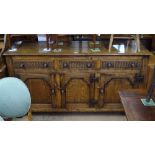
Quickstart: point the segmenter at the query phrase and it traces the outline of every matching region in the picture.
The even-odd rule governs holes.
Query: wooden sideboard
[[[103,46],[101,47],[101,51],[97,52],[92,52],[88,46],[88,42],[84,41],[82,42],[74,41],[67,47],[63,47],[61,52],[57,52],[53,51],[49,52],[45,52],[42,50],[46,47],[45,43],[25,43],[21,45],[17,45],[17,51],[5,51],[3,55],[5,58],[9,75],[22,79],[27,85],[30,91],[32,99],[32,104],[31,108],[32,112],[109,112],[119,112],[124,111],[119,97],[118,90],[132,88],[147,88],[147,83],[148,63],[151,53],[145,49],[142,48],[140,52],[137,52],[135,48],[131,47],[126,50],[122,50],[124,45],[114,47],[110,53],[107,48]]]

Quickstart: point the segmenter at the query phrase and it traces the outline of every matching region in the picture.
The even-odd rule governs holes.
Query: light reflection
[[[12,52],[16,52],[17,50],[17,48],[13,47],[7,51]]]
[[[125,45],[121,44],[123,45],[114,45],[112,46],[118,50],[118,53],[125,53]]]
[[[138,48],[137,43],[134,41],[132,41],[131,44],[131,51],[133,52],[137,52]]]

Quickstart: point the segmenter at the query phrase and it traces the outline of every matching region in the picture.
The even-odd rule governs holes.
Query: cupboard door
[[[17,76],[22,79],[26,84],[27,85],[31,95],[32,109],[33,111],[33,107],[35,110],[42,111],[41,109],[45,109],[43,111],[50,109],[55,106],[54,98],[55,92],[53,85],[52,76],[44,75],[34,74],[36,75],[31,74],[27,74],[25,75],[21,74]]]
[[[100,83],[101,86],[100,89],[99,102],[102,103],[103,108],[104,106],[105,105],[109,103],[110,104],[120,104],[121,102],[120,103],[120,98],[118,92],[120,90],[124,89],[128,89],[135,88],[136,84],[135,86],[134,79],[135,81],[134,76],[134,75],[127,76],[123,74],[117,74],[119,75],[111,74],[101,74]]]
[[[95,83],[91,82],[91,77],[95,75],[88,73],[83,73],[73,74],[65,73],[61,75],[61,80],[60,84],[61,88],[60,88],[62,99],[62,106],[68,109],[75,110],[77,111],[79,109],[91,107],[94,107],[95,103],[94,98],[94,84]]]

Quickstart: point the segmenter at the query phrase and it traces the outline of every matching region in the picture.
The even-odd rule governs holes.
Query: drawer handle
[[[131,67],[133,68],[137,66],[136,65],[135,63],[131,63]]]
[[[92,63],[87,63],[87,68],[91,68],[92,67]]]
[[[61,93],[64,94],[65,92],[65,90],[63,89],[61,89]]]
[[[134,79],[135,77],[134,82],[137,83],[138,82],[139,83],[144,81],[144,76],[140,74],[135,74],[135,75]]]
[[[104,93],[104,89],[102,88],[100,88],[100,91],[99,91],[102,96]]]
[[[43,66],[44,68],[48,68],[50,66],[46,63],[44,63]]]
[[[68,64],[67,63],[63,63],[63,68],[68,68]]]
[[[25,68],[25,64],[20,64],[19,67],[21,68]]]
[[[55,95],[55,90],[53,89],[51,89],[51,94],[54,95]]]
[[[107,68],[108,68],[112,67],[112,63],[108,62],[107,64]]]

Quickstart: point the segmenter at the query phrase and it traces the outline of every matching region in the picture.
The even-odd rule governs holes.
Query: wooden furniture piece
[[[83,34],[79,35],[72,35],[73,40],[76,41],[81,41],[82,44],[82,41],[88,41],[89,48],[93,49],[100,48],[100,44],[99,43],[100,39],[100,35],[94,34]],[[75,38],[76,36],[76,40]]]
[[[31,42],[36,41],[37,41],[37,35],[33,34],[8,34],[7,37],[7,43],[9,48],[11,48],[11,47],[15,41],[33,41]]]
[[[2,53],[4,49],[4,45],[5,39],[4,35],[1,34],[0,37],[0,78],[3,78],[5,76],[6,72],[6,66],[2,57]]]
[[[88,35],[89,45],[89,47],[95,50],[96,49],[101,47],[100,40],[100,36],[98,36],[95,34],[90,34],[92,35]]]
[[[109,48],[109,53],[111,50],[114,39],[127,39],[127,49],[129,45],[129,42],[134,39],[136,43],[137,47],[137,51],[140,51],[140,38],[139,34],[127,35],[118,35],[118,36],[113,34],[112,33],[110,37]]]
[[[120,96],[124,109],[127,119],[127,120],[132,121],[155,121],[155,106],[144,106],[142,102],[141,103],[141,98],[146,98],[146,94],[147,94],[145,90],[139,89],[140,90],[136,90],[130,89],[132,90],[127,90],[121,91],[119,92]],[[155,99],[155,95],[154,98],[152,99]]]
[[[65,45],[68,45],[70,41],[70,36],[68,35],[52,34],[46,34],[46,48],[49,49],[50,47],[51,45],[51,47],[56,49],[59,48],[59,42],[62,42],[64,46]]]
[[[152,50],[154,54],[155,52],[155,34],[153,34],[152,37],[152,44],[151,48],[152,46],[151,50],[151,52]]]
[[[97,43],[100,41],[100,36],[96,34],[86,34],[82,35],[83,34],[79,35],[79,40],[82,41],[83,40],[88,41],[89,47],[93,49],[99,48],[101,46]]]
[[[2,50],[4,41],[4,35],[0,34],[0,52]]]
[[[6,67],[6,65],[1,62],[0,63],[0,78],[1,78],[5,77],[6,71],[5,73]]]
[[[120,53],[119,49],[114,49],[110,54],[107,48],[102,47],[100,52],[92,52],[88,46],[88,42],[83,41],[81,47],[79,41],[72,41],[69,46],[63,47],[61,52],[55,52],[53,51],[45,53],[43,51],[46,43],[23,43],[21,46],[17,47],[17,51],[13,52],[9,51],[10,50],[5,51],[3,55],[5,58],[8,70],[9,76],[14,76],[23,80],[27,85],[30,91],[32,99],[32,106],[31,108],[32,112],[110,112],[114,111],[117,112],[124,111],[119,97],[118,90],[122,89],[137,88],[146,88],[148,79],[147,75],[148,69],[147,69],[149,58],[151,53],[142,47],[140,52],[138,52],[131,47],[126,51]]]

